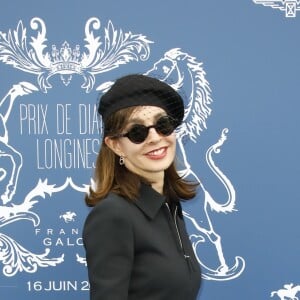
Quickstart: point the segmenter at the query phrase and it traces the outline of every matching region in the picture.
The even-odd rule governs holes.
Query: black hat
[[[177,121],[177,126],[182,122],[184,115],[184,105],[181,96],[169,85],[155,78],[138,74],[133,74],[118,78],[108,91],[101,97],[98,109],[99,114],[101,115],[104,123],[109,115],[121,109],[136,106],[155,106],[163,108],[167,113]]]

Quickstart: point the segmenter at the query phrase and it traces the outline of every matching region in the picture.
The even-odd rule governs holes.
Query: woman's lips
[[[167,147],[161,147],[163,148],[156,149],[145,154],[145,156],[146,156],[151,159],[161,159],[165,157],[167,153]]]

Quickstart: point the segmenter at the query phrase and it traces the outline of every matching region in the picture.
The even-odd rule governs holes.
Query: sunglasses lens
[[[162,117],[158,120],[156,125],[155,128],[157,131],[159,133],[165,136],[167,136],[171,134],[174,130],[175,128],[174,124],[175,124],[174,120],[170,117],[169,116],[165,116],[163,117]]]
[[[147,137],[148,133],[148,129],[146,126],[140,125],[134,125],[127,134],[127,136],[130,140],[131,142],[136,143],[140,143],[144,142]]]

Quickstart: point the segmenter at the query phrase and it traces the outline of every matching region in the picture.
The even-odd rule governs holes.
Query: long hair
[[[121,132],[125,127],[129,118],[136,108],[136,106],[122,109],[111,114],[106,120],[104,127],[104,134],[101,147],[97,157],[94,176],[95,185],[93,189],[91,186],[89,192],[85,198],[86,204],[89,206],[94,206],[103,199],[110,193],[115,193],[132,202],[138,198],[141,183],[152,184],[146,179],[130,171],[124,166],[119,164],[119,158],[106,144],[104,140],[106,136],[112,136]],[[196,193],[197,182],[189,182],[180,177],[176,171],[175,162],[173,162],[165,171],[165,175],[164,188],[163,192],[167,199],[178,199],[187,200],[193,198]]]

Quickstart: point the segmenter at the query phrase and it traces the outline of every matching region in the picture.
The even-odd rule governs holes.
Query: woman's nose
[[[161,140],[161,135],[156,131],[157,130],[153,127],[149,129],[149,132],[147,137],[147,141],[148,143],[151,142],[156,142]]]

